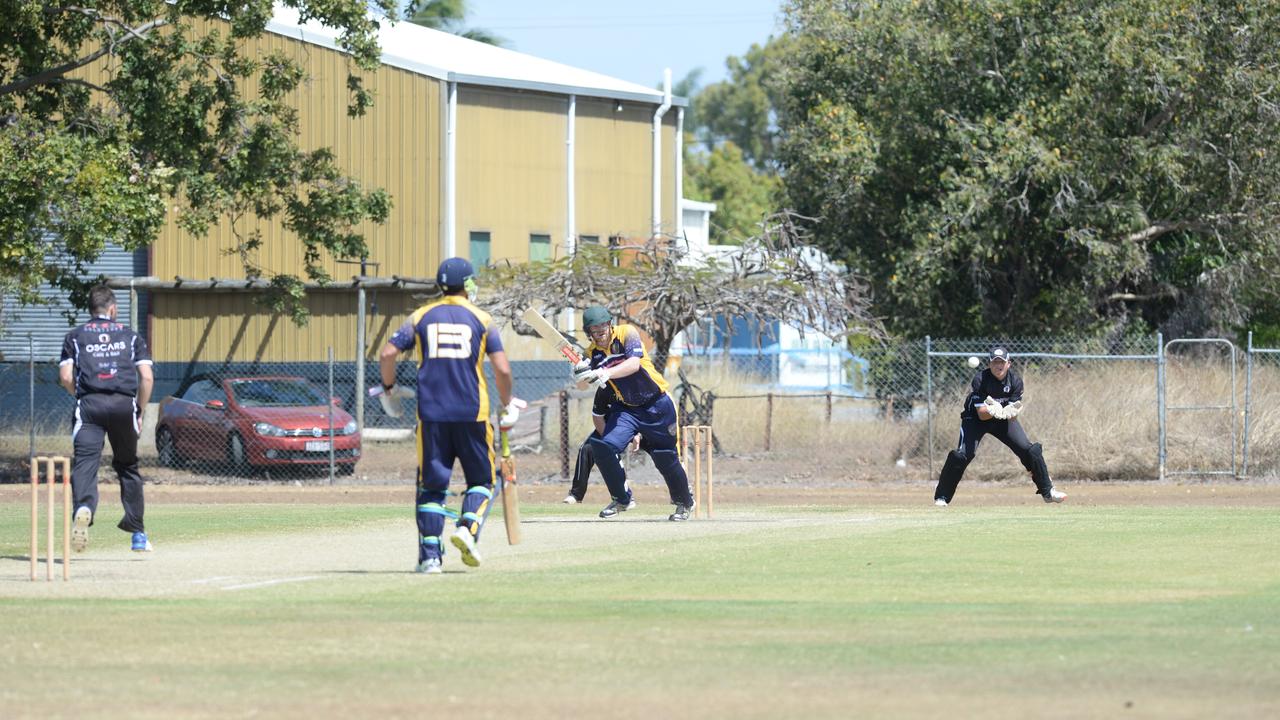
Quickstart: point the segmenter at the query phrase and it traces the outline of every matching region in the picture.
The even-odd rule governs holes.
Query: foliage
[[[743,57],[732,56],[726,59],[727,79],[704,88],[697,98],[698,118],[695,135],[710,153],[723,142],[731,142],[741,149],[742,156],[758,171],[774,167],[776,158],[776,111],[784,95],[778,77],[792,45],[788,36],[772,37],[765,45],[753,44]]]
[[[465,27],[465,19],[469,11],[467,0],[411,0],[405,12],[408,22],[425,27],[457,35],[469,39],[496,46],[505,46],[506,40],[484,29]]]
[[[273,13],[272,0],[245,0],[233,3],[202,0],[111,0],[63,6],[25,0],[0,5],[0,152],[0,189],[7,201],[0,207],[2,289],[27,303],[36,300],[35,289],[43,281],[71,291],[82,302],[84,264],[96,260],[109,240],[131,250],[151,243],[173,205],[178,227],[198,237],[224,217],[277,218],[303,242],[306,277],[322,282],[329,279],[320,264],[323,254],[361,256],[366,245],[353,228],[364,220],[385,221],[391,200],[383,190],[368,190],[341,174],[329,149],[302,150],[296,144],[300,118],[289,96],[307,77],[301,64],[280,55],[246,55],[244,42],[262,34]],[[360,116],[373,100],[357,72],[378,67],[377,25],[364,2],[353,0],[283,0],[307,19],[341,29],[340,45],[350,56],[348,114]],[[248,235],[238,248],[250,276],[272,275],[272,305],[303,321],[299,278],[254,266],[253,258],[262,238]],[[384,11],[394,12],[391,0],[377,0]]]
[[[1275,297],[1275,276],[1256,269],[1277,266],[1280,112],[1273,95],[1280,78],[1280,23],[1271,0],[1222,3],[1199,0],[1118,0],[1080,5],[1021,0],[847,2],[834,0],[792,0],[786,11],[796,41],[785,62],[785,99],[779,108],[786,190],[797,211],[820,217],[818,243],[868,276],[891,330],[913,334],[1041,333],[1143,323],[1171,336],[1215,332],[1248,316],[1242,297]]]
[[[711,218],[711,242],[719,244],[737,244],[758,233],[765,218],[774,212],[775,203],[781,184],[777,176],[771,172],[754,170],[746,161],[741,150],[731,141],[726,141],[706,154],[691,155],[685,162],[685,196],[692,198],[716,203],[717,207]]]
[[[763,321],[776,320],[816,328],[836,339],[862,334],[878,335],[878,325],[867,309],[869,301],[862,282],[841,268],[817,258],[793,215],[774,216],[735,253],[725,256],[694,257],[674,252],[670,241],[659,238],[624,249],[581,244],[575,254],[550,262],[497,266],[482,277],[482,305],[495,315],[512,321],[518,331],[533,332],[518,320],[524,309],[533,306],[547,314],[597,303],[607,305],[617,318],[641,328],[655,343],[655,366],[663,367],[675,336],[690,325],[719,316],[755,317]],[[629,261],[613,264],[614,253],[625,253]]]

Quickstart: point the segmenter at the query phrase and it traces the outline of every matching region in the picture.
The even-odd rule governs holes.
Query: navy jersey
[[[987,397],[991,397],[1005,405],[1015,401],[1023,400],[1023,382],[1020,376],[1011,368],[1007,372],[1003,381],[996,379],[988,367],[976,374],[971,384],[971,391],[966,401],[961,414],[961,419],[977,419],[976,406],[984,403]]]
[[[483,362],[486,355],[504,350],[500,336],[490,316],[461,295],[449,295],[417,309],[389,340],[400,351],[416,349],[420,363],[417,394],[419,419],[432,422],[469,422],[486,421],[490,414],[490,402],[483,370]]]
[[[623,404],[634,407],[645,406],[665,393],[668,387],[664,378],[656,370],[642,343],[639,332],[635,327],[626,324],[615,326],[605,348],[598,346],[593,341],[588,349],[592,368],[609,368],[635,356],[641,359],[641,369],[630,376],[609,380],[609,385]]]
[[[106,318],[96,318],[68,332],[65,337],[59,366],[74,365],[75,396],[79,398],[91,393],[119,394],[136,397],[139,384],[136,366],[151,365],[152,360],[145,340],[127,326]]]

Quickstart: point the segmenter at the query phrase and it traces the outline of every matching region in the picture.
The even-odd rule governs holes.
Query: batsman
[[[951,502],[965,470],[974,457],[979,443],[985,435],[991,434],[1011,449],[1031,476],[1037,491],[1046,503],[1062,503],[1067,496],[1053,487],[1040,443],[1031,443],[1017,418],[1022,409],[1024,385],[1021,377],[1011,369],[1011,362],[1007,349],[997,346],[990,351],[987,368],[978,372],[973,379],[961,416],[962,424],[958,446],[948,453],[935,492],[935,505],[946,506]]]
[[[687,476],[678,456],[678,419],[674,403],[667,391],[667,383],[655,369],[636,328],[625,324],[614,326],[612,315],[605,307],[597,305],[586,308],[583,313],[583,326],[591,341],[586,357],[574,367],[574,379],[581,386],[612,389],[618,400],[609,406],[601,433],[588,439],[593,459],[600,471],[613,500],[599,513],[601,518],[613,518],[635,506],[619,456],[637,434],[641,436],[642,447],[650,454],[654,465],[666,482],[675,511],[668,518],[672,521],[686,521],[694,504]]]
[[[482,364],[487,355],[504,410],[498,424],[506,429],[515,425],[520,410],[512,395],[512,372],[496,325],[489,314],[475,306],[469,297],[475,290],[473,265],[464,258],[449,258],[440,264],[436,278],[444,296],[417,309],[384,346],[379,356],[384,408],[394,416],[398,410],[396,395],[396,366],[400,353],[416,349],[419,360],[416,399],[417,414],[416,443],[418,458],[416,513],[419,539],[417,573],[440,574],[445,549],[441,543],[446,517],[456,517],[456,528],[450,539],[466,566],[477,567],[482,562],[477,546],[493,495],[495,476],[493,429],[490,423],[490,396]],[[466,482],[460,515],[444,507],[455,460],[461,464]]]

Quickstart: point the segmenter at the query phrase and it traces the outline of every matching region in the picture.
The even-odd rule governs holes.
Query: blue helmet
[[[474,277],[474,269],[471,263],[466,259],[458,257],[453,257],[445,260],[439,266],[436,278],[438,285],[448,290],[458,290],[464,288],[467,280]]]

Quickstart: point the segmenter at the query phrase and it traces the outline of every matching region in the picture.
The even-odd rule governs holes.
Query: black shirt
[[[75,328],[65,336],[60,365],[74,364],[75,396],[79,398],[91,393],[114,393],[136,397],[138,389],[137,365],[152,365],[150,353],[144,339],[123,324],[104,318],[97,318]]]
[[[1023,382],[1020,376],[1011,368],[1007,372],[1003,381],[997,380],[988,367],[976,374],[971,384],[971,391],[964,405],[961,415],[961,419],[979,419],[975,407],[984,403],[987,397],[991,397],[1005,405],[1022,399],[1023,393]]]

